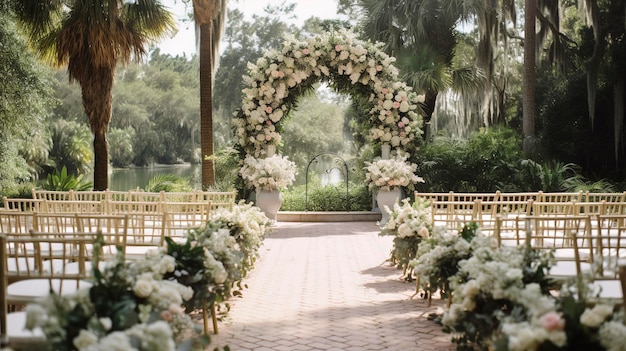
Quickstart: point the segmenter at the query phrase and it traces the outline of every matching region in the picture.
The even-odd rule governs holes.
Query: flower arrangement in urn
[[[244,159],[243,166],[240,170],[240,173],[246,183],[258,190],[264,190],[271,191],[283,189],[289,186],[295,181],[296,169],[296,165],[285,156],[275,155],[265,158],[256,158],[252,156],[248,156]]]
[[[417,165],[406,161],[406,157],[400,156],[394,158],[386,159],[378,159],[372,162],[366,162],[366,182],[371,189],[378,188],[381,190],[388,191],[396,187],[407,187],[412,190],[415,184],[419,182],[424,182],[423,178],[419,177],[415,173]]]

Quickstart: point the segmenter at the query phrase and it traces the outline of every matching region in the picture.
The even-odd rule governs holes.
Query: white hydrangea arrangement
[[[295,176],[297,171],[295,163],[289,160],[287,156],[274,155],[266,158],[256,158],[252,156],[247,156],[244,160],[240,173],[247,185],[259,190],[266,190],[271,191],[283,189],[291,185],[295,180]]]
[[[424,101],[405,83],[400,81],[397,69],[391,64],[396,60],[384,53],[381,48],[381,44],[375,44],[357,39],[354,34],[346,31],[335,31],[322,35],[312,37],[302,41],[292,37],[286,38],[283,47],[279,50],[268,52],[255,63],[248,65],[248,76],[244,77],[245,85],[242,106],[234,121],[236,135],[246,154],[258,157],[266,156],[266,145],[277,145],[281,142],[280,124],[294,106],[297,98],[297,92],[305,89],[316,82],[332,79],[341,83],[336,86],[350,86],[359,85],[358,90],[369,103],[371,128],[369,136],[374,143],[388,143],[395,147],[409,147],[421,131],[422,120],[419,114],[419,103]]]
[[[433,219],[431,207],[428,202],[418,197],[413,203],[410,203],[409,198],[404,198],[401,203],[395,203],[393,209],[390,213],[389,219],[381,228],[381,235],[392,235],[399,238],[418,237],[424,239],[429,237],[433,229]]]
[[[424,179],[415,174],[418,165],[406,161],[406,157],[400,156],[394,158],[386,159],[378,159],[372,162],[366,162],[366,182],[371,189],[377,188],[388,191],[395,187],[407,187],[413,190],[415,183],[423,183]]]
[[[245,276],[250,269],[251,271],[261,245],[270,227],[269,219],[265,215],[259,208],[251,203],[247,203],[243,200],[234,205],[232,209],[220,208],[210,214],[210,222],[216,223],[220,226],[229,230],[232,237],[236,240],[243,255],[241,267],[243,276]]]

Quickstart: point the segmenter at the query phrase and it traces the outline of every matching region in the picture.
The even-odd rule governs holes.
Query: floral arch
[[[369,139],[373,145],[389,144],[395,150],[412,150],[417,137],[422,133],[422,119],[418,112],[418,95],[409,87],[398,79],[398,70],[392,64],[396,59],[381,51],[381,45],[358,40],[350,32],[342,31],[309,38],[306,42],[287,37],[280,51],[269,51],[254,64],[248,64],[248,75],[244,77],[245,86],[242,106],[234,118],[235,132],[238,144],[246,155],[256,158],[270,157],[281,140],[281,123],[295,106],[300,95],[318,82],[328,82],[336,91],[360,97],[368,103],[370,128]]]

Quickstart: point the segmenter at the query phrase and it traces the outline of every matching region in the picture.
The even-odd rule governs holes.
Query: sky
[[[242,11],[249,19],[254,14],[263,14],[263,9],[267,4],[278,5],[284,2],[289,3],[296,3],[295,13],[296,17],[294,24],[303,24],[306,19],[312,16],[319,17],[323,19],[332,18],[336,18],[337,0],[228,0],[229,7],[235,7]],[[193,23],[188,22],[184,23],[179,21],[178,28],[178,32],[173,38],[163,40],[158,46],[163,54],[169,54],[173,56],[180,55],[184,55],[189,56],[195,52],[195,31]],[[185,4],[180,0],[163,0],[163,4],[173,10],[177,19],[185,18]]]

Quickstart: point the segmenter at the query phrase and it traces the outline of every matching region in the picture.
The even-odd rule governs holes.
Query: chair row
[[[67,212],[104,213],[112,214],[130,208],[137,210],[143,209],[163,211],[169,207],[185,204],[208,203],[213,210],[221,207],[230,208],[235,204],[236,192],[203,192],[199,191],[187,192],[152,192],[130,191],[126,192],[114,191],[49,191],[32,189],[33,197],[29,199],[19,198],[3,198],[4,209],[26,211],[53,212]]]
[[[575,282],[579,292],[578,296],[586,296],[587,300],[607,300],[619,304],[626,304],[626,297],[623,292],[624,277],[626,262],[626,215],[567,215],[535,216],[517,217],[516,230],[503,232],[498,229],[495,230],[498,244],[502,246],[515,246],[524,245],[540,250],[550,250],[554,257],[556,264],[550,269],[549,276],[557,281],[564,281]],[[498,218],[497,223],[502,219]]]
[[[451,230],[457,230],[467,223],[476,222],[485,231],[492,232],[495,228],[496,216],[502,219],[502,228],[512,227],[512,221],[521,216],[586,215],[592,216],[603,215],[621,215],[626,214],[626,202],[610,202],[603,200],[596,202],[579,202],[575,201],[561,202],[544,202],[532,200],[520,201],[486,201],[478,199],[471,201],[430,201],[432,220],[435,225],[445,227]]]
[[[209,204],[197,204],[193,211],[179,212],[162,212],[146,213],[138,212],[123,214],[122,213],[110,215],[75,213],[48,213],[9,211],[0,211],[0,232],[9,234],[26,235],[33,231],[37,232],[52,233],[94,232],[99,230],[107,234],[113,234],[126,235],[132,238],[133,242],[144,242],[153,245],[162,245],[165,237],[170,237],[175,239],[184,237],[190,228],[204,228],[209,220]]]
[[[626,191],[622,192],[608,193],[576,192],[545,192],[541,191],[535,192],[531,192],[509,193],[497,191],[493,193],[456,193],[452,191],[445,193],[423,193],[415,191],[415,197],[426,199],[430,201],[437,202],[451,201],[452,202],[472,202],[476,200],[486,201],[520,202],[524,202],[531,200],[542,202],[568,202],[572,201],[581,202],[598,202],[602,201],[611,202],[626,202]]]

